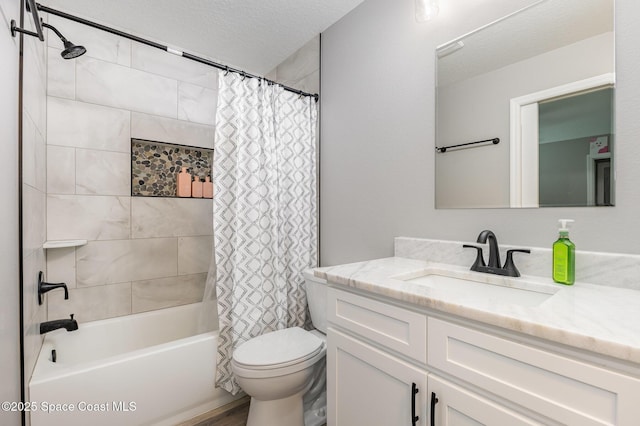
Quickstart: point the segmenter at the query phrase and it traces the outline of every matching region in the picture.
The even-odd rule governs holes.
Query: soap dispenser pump
[[[569,236],[568,224],[574,222],[574,220],[568,219],[559,219],[560,225],[558,240],[553,243],[553,280],[558,283],[568,285],[572,285],[575,280],[575,247],[574,243],[570,241]]]

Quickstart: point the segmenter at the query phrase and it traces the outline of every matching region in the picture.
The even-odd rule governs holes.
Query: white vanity
[[[328,279],[328,426],[479,425],[640,425],[640,291],[579,283],[572,287],[553,284],[550,279],[530,276],[507,278],[472,272],[466,267],[395,257],[367,262],[316,269],[316,275]]]

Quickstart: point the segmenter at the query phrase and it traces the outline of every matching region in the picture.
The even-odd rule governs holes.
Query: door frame
[[[547,89],[511,99],[510,106],[510,207],[539,207],[538,128],[538,103],[542,101],[599,88],[615,85],[615,73],[607,73]]]

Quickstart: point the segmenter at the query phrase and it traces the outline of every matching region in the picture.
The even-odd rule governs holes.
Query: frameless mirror
[[[487,208],[577,206],[609,206],[615,203],[613,154],[614,150],[614,0],[543,0],[502,19],[442,45],[437,48],[435,190],[435,208]]]

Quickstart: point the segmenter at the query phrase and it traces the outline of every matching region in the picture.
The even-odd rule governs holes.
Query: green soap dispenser
[[[572,285],[575,280],[575,244],[569,240],[568,223],[574,222],[574,220],[568,219],[559,219],[560,225],[558,240],[553,243],[553,280],[558,283],[568,285]]]

